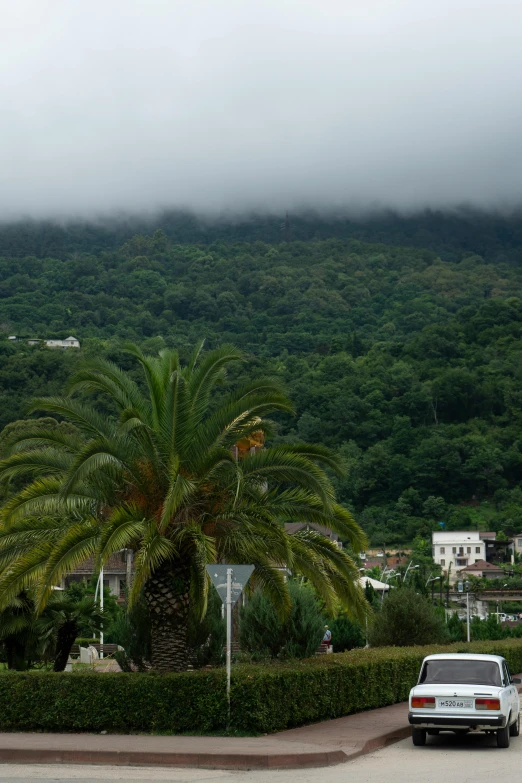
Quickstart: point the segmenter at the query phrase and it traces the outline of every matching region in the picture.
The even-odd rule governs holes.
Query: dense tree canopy
[[[131,236],[131,226],[86,227],[20,226],[0,230],[0,322],[4,337],[0,342],[0,426],[23,417],[29,397],[58,393],[81,354],[106,356],[132,369],[120,346],[130,338],[152,353],[166,346],[185,352],[203,336],[210,348],[231,341],[249,354],[249,364],[231,375],[222,388],[262,372],[283,379],[296,409],[295,418],[281,413],[272,443],[307,441],[335,448],[348,469],[347,477],[335,480],[339,496],[377,543],[399,543],[428,533],[442,521],[448,527],[486,527],[518,534],[522,516],[521,364],[522,340],[522,270],[520,266],[520,220],[492,217],[431,215],[408,220],[381,219],[372,223],[291,220],[292,232],[285,243],[280,224],[269,220],[209,228],[192,221],[164,217],[161,231],[143,224],[143,234]],[[56,352],[6,340],[9,333],[25,337],[79,337],[83,351]],[[358,236],[390,243],[366,244]]]

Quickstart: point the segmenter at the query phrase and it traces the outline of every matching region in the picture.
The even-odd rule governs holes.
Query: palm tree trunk
[[[56,653],[54,662],[53,671],[57,672],[64,671],[73,645],[79,630],[76,622],[66,622],[58,629],[56,648]]]
[[[30,667],[25,652],[25,644],[18,641],[15,637],[11,636],[6,638],[4,642],[8,667],[8,669],[18,671],[25,671]]]
[[[152,668],[160,672],[186,671],[188,663],[188,652],[187,637],[190,594],[190,577],[188,567],[184,564],[169,563],[165,564],[147,580],[144,590],[144,595],[149,611],[151,623],[152,651],[151,658]]]

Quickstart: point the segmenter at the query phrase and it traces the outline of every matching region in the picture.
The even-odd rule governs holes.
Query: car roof
[[[503,656],[484,654],[458,653],[448,653],[446,654],[435,654],[425,657],[423,661],[434,660],[442,660],[446,659],[451,660],[474,660],[491,661],[501,664],[504,660]]]

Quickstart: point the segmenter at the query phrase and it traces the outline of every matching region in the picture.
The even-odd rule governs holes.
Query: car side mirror
[[[519,678],[512,678],[511,681],[512,684],[521,684],[522,682],[522,680]]]

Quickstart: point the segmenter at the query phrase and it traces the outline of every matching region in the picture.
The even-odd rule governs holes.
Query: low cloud
[[[3,5],[0,62],[0,220],[29,215],[35,217],[92,216],[123,211],[148,211],[176,207],[207,212],[309,208],[357,211],[382,207],[405,211],[467,204],[482,208],[508,208],[522,203],[522,46],[522,4],[517,0],[364,0],[265,0],[258,2],[239,0],[19,0]]]

